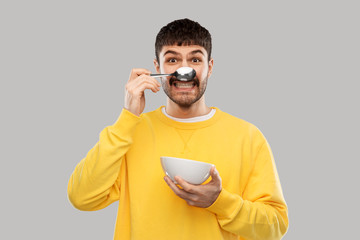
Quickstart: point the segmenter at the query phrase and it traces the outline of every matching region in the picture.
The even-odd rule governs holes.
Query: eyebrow
[[[166,51],[163,55],[164,56],[168,54],[181,55],[177,52],[172,50],[170,50]],[[194,55],[198,53],[203,54],[201,55],[205,56],[203,52],[202,51],[198,49],[199,50],[195,50],[189,53],[189,55]]]
[[[168,54],[171,54],[178,55],[180,54],[172,50],[170,50],[166,51],[163,55],[164,56]]]
[[[189,54],[194,55],[198,53],[199,53],[205,56],[203,52],[200,50],[195,50],[193,51]]]

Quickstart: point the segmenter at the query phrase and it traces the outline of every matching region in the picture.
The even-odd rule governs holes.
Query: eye
[[[194,58],[193,57],[192,62],[197,63],[199,63],[201,60],[198,58]]]
[[[174,58],[171,58],[167,61],[171,63],[176,63],[178,61]]]

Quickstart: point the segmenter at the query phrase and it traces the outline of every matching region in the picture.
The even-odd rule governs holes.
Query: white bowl
[[[186,159],[170,157],[162,156],[164,157],[160,157],[162,167],[166,175],[168,176],[177,184],[173,177],[179,176],[189,183],[194,184],[200,184],[206,181],[210,175],[210,171],[213,164],[197,161]]]

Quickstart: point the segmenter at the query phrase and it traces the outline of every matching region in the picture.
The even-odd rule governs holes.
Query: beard
[[[174,95],[171,91],[171,87],[175,84],[173,82],[178,80],[174,78],[170,78],[169,81],[162,81],[162,87],[165,93],[169,98],[170,99],[180,107],[183,108],[189,108],[200,99],[204,95],[207,85],[208,77],[207,77],[200,81],[196,78],[187,82],[194,82],[195,86],[195,94],[192,92],[178,92]]]

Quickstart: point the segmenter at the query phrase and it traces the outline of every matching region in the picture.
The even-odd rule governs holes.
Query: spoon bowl
[[[183,81],[188,81],[193,80],[196,75],[196,71],[192,68],[188,67],[182,67],[178,69],[173,73],[169,74],[150,74],[150,76],[155,77],[160,77],[173,76],[177,78],[178,80]]]

